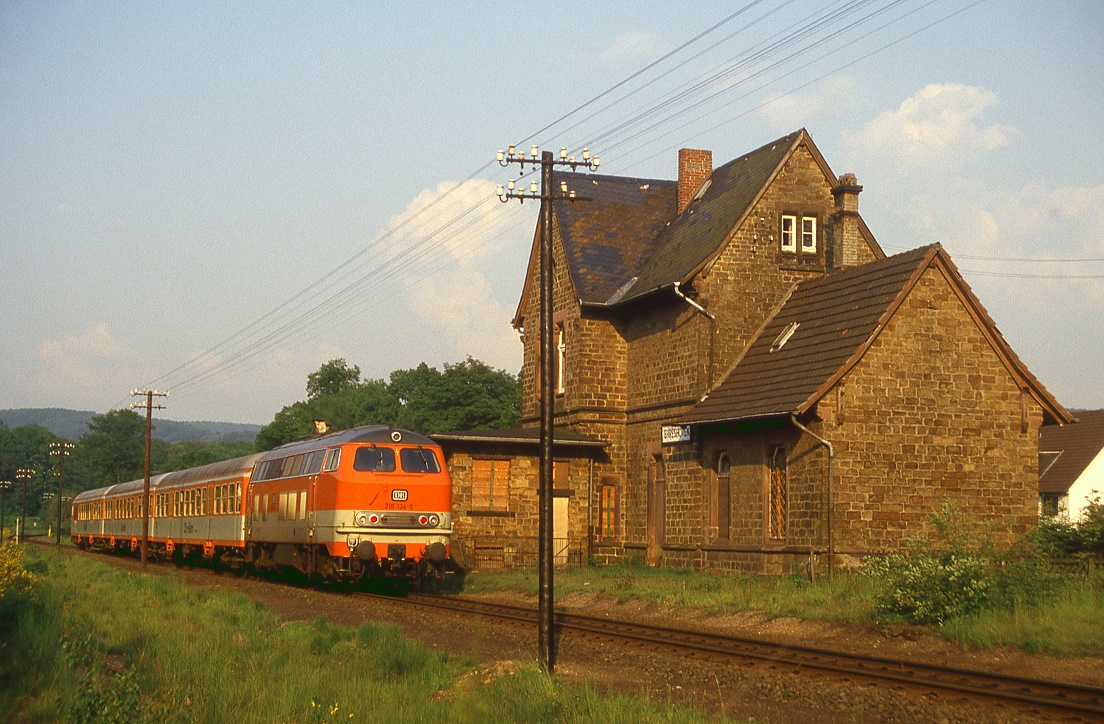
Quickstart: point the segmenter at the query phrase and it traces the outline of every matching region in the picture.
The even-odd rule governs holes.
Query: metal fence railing
[[[491,539],[455,540],[452,543],[454,557],[464,568],[474,571],[501,571],[536,568],[539,561],[539,541],[536,536],[526,537],[518,536],[507,539]],[[586,562],[585,548],[582,542],[576,541],[574,546],[569,538],[553,538],[554,565],[559,568],[584,566]]]

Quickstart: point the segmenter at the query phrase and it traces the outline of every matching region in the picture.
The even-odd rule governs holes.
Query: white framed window
[[[796,252],[797,217],[790,215],[783,215],[781,218],[781,250],[785,252]]]
[[[565,392],[566,345],[564,325],[561,323],[556,327],[557,335],[557,348],[555,386],[555,394],[559,395]]]
[[[801,242],[801,248],[802,252],[816,252],[817,247],[816,238],[816,217],[802,217]]]

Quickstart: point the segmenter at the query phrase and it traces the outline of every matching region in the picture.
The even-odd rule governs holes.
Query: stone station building
[[[852,174],[835,177],[804,128],[714,169],[710,151],[681,150],[677,181],[563,173],[556,176],[588,201],[553,202],[556,351],[556,457],[564,471],[557,479],[562,538],[574,556],[600,562],[639,557],[652,564],[777,573],[814,558],[819,565],[899,548],[906,538],[926,532],[928,516],[948,499],[1010,539],[1037,517],[1039,429],[1072,419],[1015,355],[944,250],[936,244],[887,258],[857,211],[860,187]],[[536,430],[539,408],[538,227],[515,322],[524,343],[522,430],[439,435],[453,476],[458,541],[510,541],[536,532]],[[522,469],[527,477],[506,495],[506,516],[462,515],[474,495],[482,496],[491,459],[509,461],[509,486]]]

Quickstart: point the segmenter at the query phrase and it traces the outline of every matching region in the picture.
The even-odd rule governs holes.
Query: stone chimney
[[[849,173],[840,175],[837,185],[831,190],[835,200],[835,210],[832,217],[832,240],[828,250],[827,268],[829,272],[861,264],[864,257],[863,252],[864,243],[859,227],[858,196],[864,187],[857,184],[856,175]]]
[[[708,150],[700,150],[683,148],[679,150],[678,159],[678,193],[677,210],[680,215],[702,184],[710,175],[712,171],[712,153]]]

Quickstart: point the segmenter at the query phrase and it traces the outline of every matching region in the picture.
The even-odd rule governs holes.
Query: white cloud
[[[448,250],[453,257],[490,254],[505,243],[504,234],[509,228],[514,207],[501,204],[495,195],[496,184],[486,179],[473,179],[462,182],[442,181],[434,189],[425,189],[414,198],[403,212],[390,219],[380,242],[388,255],[419,253],[426,250],[427,245]]]
[[[495,183],[488,180],[471,180],[459,183],[444,181],[418,194],[401,214],[389,220],[386,240],[387,254],[394,259],[412,258],[409,276],[391,280],[389,286],[398,287],[407,307],[426,324],[434,341],[434,350],[457,362],[470,355],[494,366],[516,371],[521,365],[521,346],[511,325],[513,302],[520,290],[525,268],[513,269],[506,266],[507,250],[528,249],[533,231],[531,213],[517,204],[501,204],[495,195]]]
[[[845,75],[835,75],[826,79],[805,93],[775,94],[757,112],[768,121],[773,130],[783,132],[810,125],[814,119],[847,114],[863,100],[864,94],[856,78]]]
[[[136,381],[148,379],[148,373],[140,369],[135,353],[118,344],[110,332],[106,323],[101,322],[76,336],[68,336],[61,339],[44,339],[38,346],[37,353],[41,366],[37,372],[35,382],[44,396],[50,399],[79,399],[82,406],[100,406],[107,400],[115,401],[121,395],[125,396]]]
[[[986,89],[960,84],[930,84],[903,102],[895,111],[885,111],[857,131],[844,134],[843,144],[851,156],[882,158],[915,168],[938,171],[961,168],[968,159],[978,153],[990,152],[1007,144],[1018,132],[1010,126],[980,124],[980,118],[997,100],[995,94]]]
[[[624,32],[612,38],[606,46],[592,56],[593,60],[609,65],[634,64],[653,60],[670,50],[670,45],[662,36],[655,32],[634,30]]]

